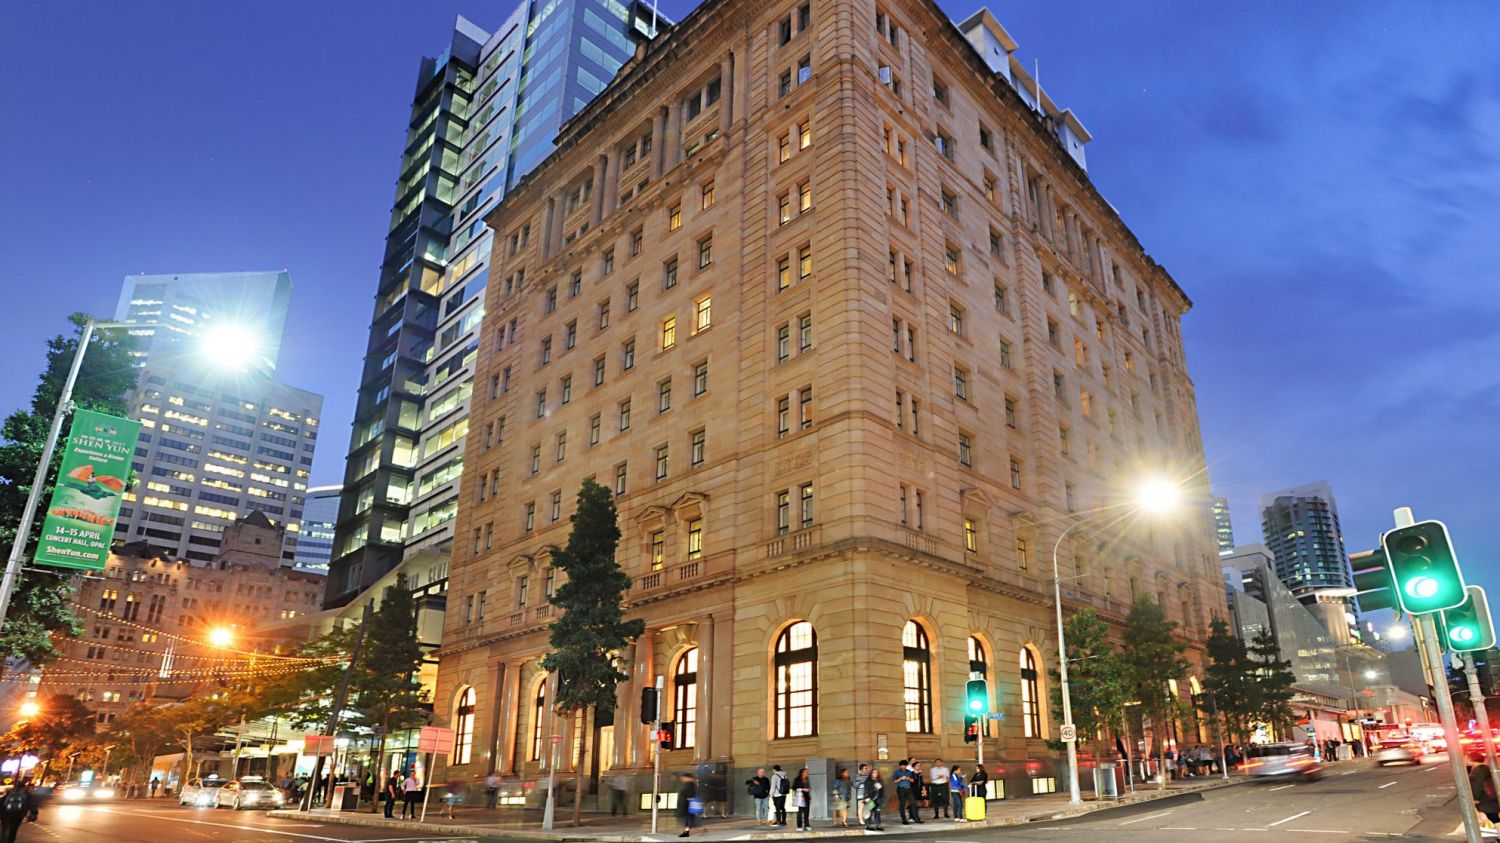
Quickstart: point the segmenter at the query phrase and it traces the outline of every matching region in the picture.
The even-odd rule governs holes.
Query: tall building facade
[[[305,500],[294,560],[295,567],[304,570],[326,574],[331,557],[342,486],[336,484],[308,489]]]
[[[200,355],[202,350],[198,344],[213,326],[232,325],[254,340],[261,370],[273,371],[279,354],[291,292],[290,276],[286,271],[165,274],[126,276],[115,313],[115,320],[132,324],[129,333],[137,338],[137,355],[140,365],[177,364]]]
[[[1229,503],[1227,498],[1217,496],[1212,498],[1211,507],[1217,541],[1220,555],[1225,556],[1233,552],[1235,546]]]
[[[997,790],[1013,796],[1054,791],[1060,782],[1047,676],[1055,661],[1050,552],[1064,528],[1116,503],[1145,475],[1202,478],[1203,452],[1179,326],[1191,302],[1164,269],[1151,260],[1062,143],[1052,113],[1039,113],[928,0],[709,1],[637,54],[608,87],[563,128],[555,151],[486,218],[495,233],[457,523],[435,713],[459,734],[452,773],[531,777],[544,766],[548,734],[577,728],[547,713],[550,679],[540,667],[554,610],[547,599],[562,578],[548,559],[567,539],[575,492],[586,477],[613,489],[619,511],[619,560],[634,581],[625,608],[648,628],[623,654],[616,725],[598,726],[587,768],[645,773],[652,756],[635,711],[640,689],[665,678],[664,712],[678,736],[662,765],[671,771],[713,761],[737,773],[762,764],[958,756],[964,683],[975,673],[988,678],[998,720],[985,747],[1004,767]],[[1144,514],[1090,521],[1059,548],[1067,603],[1121,621],[1134,597],[1153,596],[1194,642],[1226,607],[1211,520],[1205,511],[1150,526]]]
[[[1264,541],[1275,559],[1277,576],[1300,598],[1315,590],[1328,588],[1345,589],[1353,586],[1335,501],[1330,486],[1325,482],[1317,482],[1262,495],[1260,501]]]
[[[650,6],[615,0],[567,0],[548,4],[522,3],[493,35],[460,17],[447,49],[420,64],[356,408],[327,595],[329,607],[344,606],[416,552],[432,550],[445,557],[452,541],[474,369],[492,248],[483,218],[550,149],[558,127],[603,87],[655,25]]]

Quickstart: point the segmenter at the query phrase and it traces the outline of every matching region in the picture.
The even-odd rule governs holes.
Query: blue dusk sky
[[[993,7],[1056,102],[1073,109],[1091,132],[1090,175],[1146,246],[1196,302],[1183,324],[1214,489],[1231,499],[1239,542],[1259,541],[1258,494],[1321,478],[1334,486],[1350,551],[1372,547],[1396,504],[1448,521],[1472,579],[1499,585],[1500,528],[1494,512],[1500,382],[1500,5],[1487,2],[1052,2]],[[496,27],[512,8],[507,0],[211,3],[22,1],[8,4],[0,36],[0,158],[6,178],[0,222],[9,321],[0,343],[0,409],[26,402],[42,362],[44,338],[64,330],[69,311],[111,312],[126,274],[288,268],[295,288],[281,366],[282,379],[327,396],[314,482],[341,480],[353,398],[419,57],[441,51],[456,13]],[[960,20],[978,6],[950,0],[943,9]],[[692,7],[672,0],[661,11],[679,19]]]

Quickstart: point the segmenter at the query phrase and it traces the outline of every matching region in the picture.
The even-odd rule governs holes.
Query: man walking
[[[908,759],[901,759],[898,763],[897,767],[892,776],[892,780],[896,788],[898,800],[898,811],[902,824],[918,823],[922,822],[918,813],[916,778],[908,767]]]
[[[951,771],[944,765],[942,759],[935,759],[928,778],[928,799],[934,812],[933,819],[938,819],[940,810],[943,817],[952,819],[950,806],[949,789]]]
[[[775,819],[772,825],[779,826],[785,826],[787,817],[786,810],[786,800],[790,790],[790,782],[778,763],[772,767],[773,771],[770,780],[770,792],[775,811]]]
[[[771,822],[769,800],[771,792],[771,781],[766,775],[764,768],[759,768],[753,777],[746,781],[747,793],[754,801],[755,807],[755,815],[757,824],[766,824]]]
[[[610,817],[616,816],[617,809],[620,816],[627,816],[627,792],[629,784],[628,777],[622,773],[615,773],[609,777],[608,783],[610,790]]]
[[[160,785],[160,778],[153,776],[149,783],[150,798],[155,798],[158,789]]]
[[[856,818],[860,825],[864,825],[866,818],[866,806],[867,800],[863,795],[865,791],[864,784],[869,779],[870,767],[867,763],[861,763],[854,778],[853,789],[856,796],[855,800]]]

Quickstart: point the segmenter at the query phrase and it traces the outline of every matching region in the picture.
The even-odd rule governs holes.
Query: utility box
[[[832,818],[829,805],[830,797],[830,789],[836,773],[835,761],[827,758],[812,758],[805,761],[809,771],[810,794],[809,817],[814,820],[827,820]],[[795,782],[796,772],[791,771],[790,776]],[[789,810],[793,799],[789,798]]]

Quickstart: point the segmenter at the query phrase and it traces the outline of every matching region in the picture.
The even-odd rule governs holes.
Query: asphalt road
[[[1074,819],[999,829],[965,831],[960,824],[930,823],[921,833],[884,835],[913,843],[1017,843],[1034,840],[1107,840],[1111,843],[1142,843],[1179,840],[1183,843],[1295,841],[1299,843],[1333,843],[1401,838],[1455,841],[1460,819],[1446,763],[1411,767],[1374,768],[1367,761],[1335,767],[1322,781],[1307,783],[1246,784],[1094,813]],[[474,843],[478,838],[423,835],[420,831],[352,827],[307,821],[270,819],[261,812],[182,808],[164,800],[159,803],[123,802],[107,805],[50,805],[43,809],[40,822],[22,826],[20,843],[340,843],[344,841],[398,843]]]

